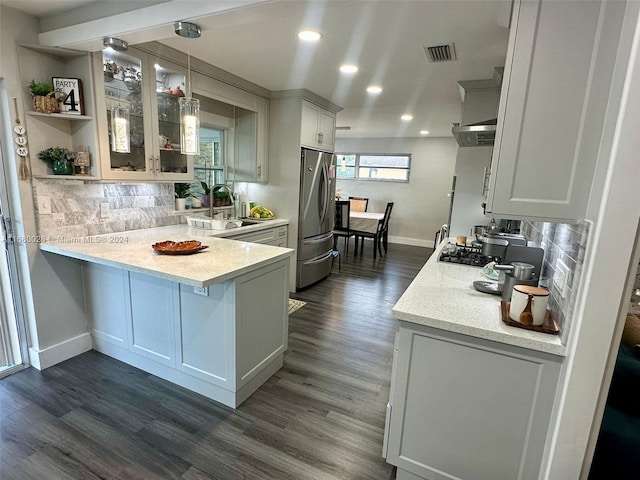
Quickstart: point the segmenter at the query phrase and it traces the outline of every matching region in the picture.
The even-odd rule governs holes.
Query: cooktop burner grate
[[[482,254],[481,247],[456,245],[450,243],[443,248],[439,258],[439,261],[451,263],[456,263],[466,265],[482,267],[491,261],[495,261],[499,263],[500,259],[497,257],[490,257]]]

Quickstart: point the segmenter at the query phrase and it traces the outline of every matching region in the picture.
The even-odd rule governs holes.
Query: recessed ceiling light
[[[420,133],[420,135],[428,135],[429,133],[429,131],[427,130],[422,130],[418,133]]]
[[[350,74],[355,73],[358,71],[358,67],[356,65],[350,64],[344,64],[340,66],[340,71],[343,73],[348,73]]]
[[[411,121],[413,118],[413,116],[409,114],[405,114],[401,116],[401,120],[406,121]]]
[[[305,31],[300,31],[298,34],[298,38],[304,41],[311,42],[315,42],[319,40],[322,36],[319,32],[310,30],[303,30]]]
[[[382,87],[373,85],[366,88],[367,92],[373,94],[377,94],[381,93],[382,89]]]

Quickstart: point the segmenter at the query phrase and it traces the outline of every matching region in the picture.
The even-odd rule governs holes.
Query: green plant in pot
[[[57,175],[73,175],[74,169],[73,161],[75,156],[75,152],[63,147],[50,147],[38,153],[38,158],[50,164],[53,173]]]
[[[215,190],[213,193],[213,205],[216,207],[224,206],[228,206],[232,204],[231,202],[231,198],[228,192],[221,190]]]
[[[186,206],[186,198],[187,198],[192,196],[191,189],[191,184],[187,183],[174,183],[174,192],[176,199],[176,210],[185,210]]]
[[[202,190],[203,188],[202,202],[202,206],[205,207],[209,207],[210,205],[210,200],[211,188],[206,182],[202,181],[200,183]]]
[[[29,90],[33,98],[33,106],[36,111],[42,113],[57,113],[60,111],[58,102],[54,95],[55,95],[55,90],[52,83],[44,82],[36,82],[32,80],[29,85]]]

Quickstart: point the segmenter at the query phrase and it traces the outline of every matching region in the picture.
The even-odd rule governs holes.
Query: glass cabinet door
[[[158,175],[163,178],[170,179],[179,179],[188,175],[193,175],[191,156],[182,154],[180,150],[180,115],[179,98],[186,96],[185,72],[179,72],[179,68],[161,60],[155,59],[155,105],[157,109],[157,128],[153,130],[158,136],[159,156]]]
[[[103,62],[105,98],[110,162],[109,166],[112,172],[139,172],[146,174],[153,167],[147,164],[148,157],[145,153],[145,113],[143,95],[145,84],[142,77],[148,73],[143,71],[142,60],[131,55],[108,49],[103,51]]]

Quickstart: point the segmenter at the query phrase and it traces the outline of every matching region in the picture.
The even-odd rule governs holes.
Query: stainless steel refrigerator
[[[296,288],[300,289],[308,286],[331,274],[333,243],[335,181],[335,164],[334,155],[330,153],[303,148],[301,152],[301,183],[299,205],[297,263]]]

